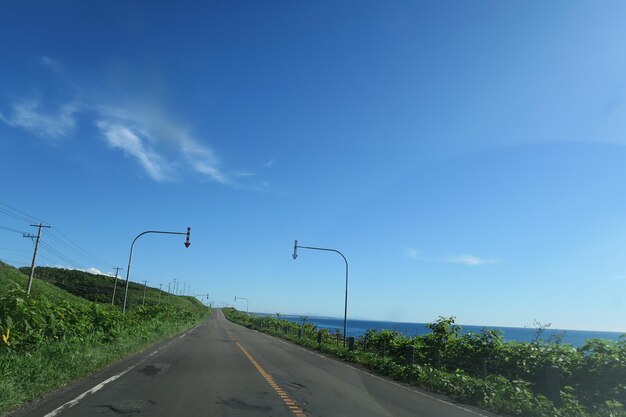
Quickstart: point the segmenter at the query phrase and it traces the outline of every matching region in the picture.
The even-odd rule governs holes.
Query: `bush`
[[[0,352],[18,352],[31,350],[42,344],[67,340],[83,341],[87,336],[95,336],[105,342],[114,341],[122,331],[128,331],[138,327],[144,322],[155,320],[178,322],[191,322],[200,318],[202,314],[164,304],[136,307],[124,315],[118,308],[107,304],[89,303],[77,303],[68,301],[52,302],[44,296],[27,296],[24,290],[17,286],[0,297],[0,332],[2,336],[0,343]]]

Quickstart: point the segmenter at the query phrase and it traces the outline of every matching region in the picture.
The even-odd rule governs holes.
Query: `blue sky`
[[[39,264],[111,270],[116,265],[125,267],[131,238],[145,229],[180,230],[192,226],[192,246],[186,250],[178,237],[150,236],[138,242],[131,279],[157,286],[177,279],[221,305],[237,296],[249,298],[251,311],[343,315],[343,264],[334,254],[302,251],[296,262],[290,257],[294,238],[302,244],[340,249],[351,261],[349,317],[421,322],[452,314],[464,324],[524,326],[536,319],[558,328],[626,331],[626,77],[624,2],[558,2],[290,2],[99,2],[62,2],[22,2],[4,7],[0,20],[0,146],[2,202],[48,222],[95,257],[64,247],[49,236]],[[0,232],[0,258],[28,264],[33,243],[3,228]],[[0,225],[18,230],[32,229],[24,222],[0,212]]]

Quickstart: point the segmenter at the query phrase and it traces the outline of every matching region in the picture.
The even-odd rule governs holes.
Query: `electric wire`
[[[49,236],[54,235],[52,234],[57,233],[62,237],[70,243],[79,251],[83,253],[83,257],[87,257],[91,259],[91,260],[104,266],[111,267],[112,263],[106,261],[94,255],[88,251],[83,248],[65,234],[57,227],[54,226],[51,228],[55,230],[47,230]]]
[[[57,236],[47,230],[46,229],[45,235],[54,241],[58,244],[62,246],[67,250],[72,252],[75,255],[86,261],[100,265],[104,265],[108,266],[109,264],[96,257],[87,253],[86,251],[80,251],[76,249],[72,246],[67,243]]]
[[[18,230],[19,229],[10,228],[12,227],[4,226],[0,225],[0,229],[3,229],[7,231],[16,233],[21,234],[27,234],[27,232]]]
[[[40,239],[40,245],[47,249],[48,253],[53,255],[59,259],[63,260],[73,266],[82,269],[87,269],[85,266],[65,255],[56,249],[46,242]]]
[[[19,261],[5,258],[0,258],[0,261],[7,263],[11,263],[14,264],[27,266],[29,264],[23,261]]]
[[[7,210],[2,207],[0,207],[0,213],[2,213],[6,215],[16,219],[30,224],[31,220],[22,216],[18,215]]]
[[[0,201],[0,205],[5,207],[18,213],[26,218],[28,218],[23,221],[29,222],[33,222],[33,221],[44,224],[48,225],[50,223],[48,223],[28,214],[9,205],[5,203],[1,202]],[[0,210],[4,211],[8,211],[4,208],[0,206]]]
[[[44,229],[44,234],[66,249],[82,259],[95,264],[109,268],[112,264],[91,253],[79,245],[64,233],[57,227],[54,227],[54,232],[49,228]],[[25,222],[29,224],[36,223],[44,224],[49,226],[49,223],[37,218],[6,203],[0,201],[0,214],[4,214],[18,220]],[[25,234],[29,233],[7,226],[0,226],[0,228],[10,232]]]

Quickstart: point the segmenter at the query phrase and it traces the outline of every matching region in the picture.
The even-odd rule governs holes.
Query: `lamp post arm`
[[[143,236],[143,235],[152,233],[159,234],[185,235],[188,233],[184,232],[157,231],[150,230],[149,231],[145,231],[137,235],[134,239],[131,245],[127,270],[125,287],[125,291],[123,307],[123,313],[125,313],[128,293],[129,284],[129,280],[131,265],[134,246],[139,237]]]
[[[249,310],[249,303],[248,299],[243,297],[239,297],[235,296],[235,301],[240,300],[245,300],[246,302],[246,311],[248,314]]]
[[[303,246],[297,245],[297,241],[293,248],[301,248],[306,249],[323,251],[334,252],[340,255],[343,259],[345,263],[346,276],[345,279],[345,291],[344,314],[343,344],[345,348],[346,341],[347,325],[347,313],[348,291],[348,278],[349,268],[347,258],[339,251],[334,249],[317,247]],[[294,256],[295,259],[295,253]]]

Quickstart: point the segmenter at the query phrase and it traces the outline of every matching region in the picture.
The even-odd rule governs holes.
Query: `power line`
[[[10,248],[6,247],[0,247],[0,250],[5,250],[15,252],[22,252],[29,253],[30,251],[19,249]]]
[[[28,223],[30,223],[31,220],[25,217],[18,215],[7,210],[2,207],[0,207],[0,213],[2,213],[6,215],[14,218],[21,221]]]
[[[22,231],[5,226],[0,225],[0,229],[4,229],[4,230],[20,234],[25,234],[28,232]]]
[[[46,236],[50,238],[62,246],[66,249],[72,252],[83,259],[93,263],[106,265],[106,263],[103,263],[97,258],[88,254],[84,251],[81,252],[68,244],[55,235],[48,231],[46,231]]]
[[[5,203],[1,202],[0,201],[0,205],[1,205],[22,215],[28,218],[27,222],[35,221],[39,223],[45,224],[49,224],[50,223],[41,220],[15,208]],[[0,207],[0,210],[2,210],[6,212],[7,210]]]
[[[78,250],[85,254],[85,255],[90,257],[102,264],[102,265],[111,266],[112,264],[92,254],[83,248],[75,242],[62,232],[59,228],[55,227],[54,226],[54,231],[58,233],[69,242],[75,246]]]
[[[64,261],[75,267],[83,269],[87,269],[85,266],[74,260],[65,255],[47,243],[43,241],[40,241],[41,245],[48,250],[50,254],[54,255],[59,259]]]
[[[41,257],[49,262],[53,265],[55,265],[58,263],[53,260],[42,254],[40,254]]]
[[[55,235],[51,230],[46,230],[46,235],[77,255],[86,260],[105,266],[110,267],[112,264],[92,254],[83,248],[56,227],[54,227],[55,232],[59,234],[60,236]],[[0,201],[0,213],[7,215],[21,221],[29,223],[35,221],[38,223],[49,226],[49,223],[35,217],[10,205]],[[28,234],[25,232],[5,226],[0,226],[0,228],[13,232],[23,234]],[[69,244],[63,241],[66,240]]]
[[[27,266],[28,264],[29,263],[23,261],[11,260],[13,259],[0,258],[0,261],[5,262],[10,262],[15,264]]]

